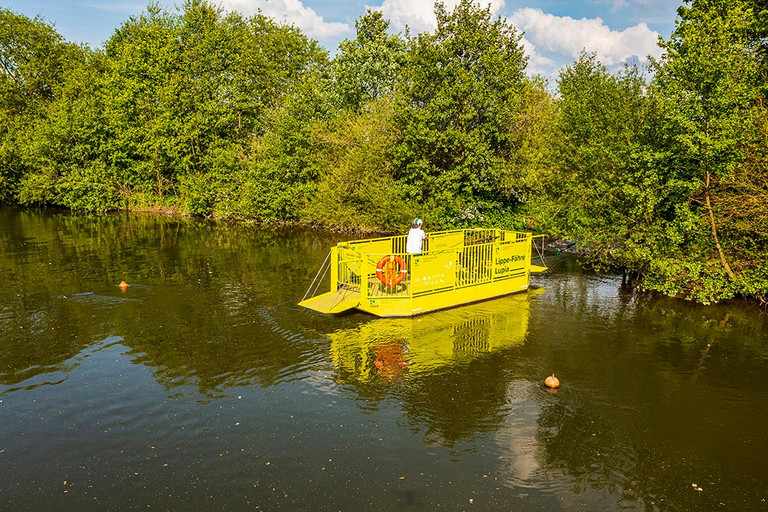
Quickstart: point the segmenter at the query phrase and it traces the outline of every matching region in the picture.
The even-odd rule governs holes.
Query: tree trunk
[[[724,252],[719,242],[713,210],[711,205],[710,194],[710,173],[707,169],[706,176],[705,196],[706,206],[708,211],[711,228],[715,244],[718,251],[721,262],[726,272],[731,279],[735,278],[735,276],[725,257]]]

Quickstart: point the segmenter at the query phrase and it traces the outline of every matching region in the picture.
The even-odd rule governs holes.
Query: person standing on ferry
[[[423,222],[421,218],[415,218],[409,231],[407,236],[406,247],[406,253],[412,254],[422,253],[422,241],[429,238],[423,230]]]

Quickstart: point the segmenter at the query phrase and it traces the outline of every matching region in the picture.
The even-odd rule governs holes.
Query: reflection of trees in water
[[[479,358],[469,362],[467,366],[456,366],[422,376],[417,385],[410,384],[397,389],[396,396],[401,403],[404,415],[412,429],[425,432],[425,442],[450,446],[454,446],[461,441],[494,431],[505,422],[506,390],[506,377],[498,358],[491,355],[486,358]]]
[[[204,392],[255,380],[268,385],[307,356],[302,348],[269,329],[255,312],[262,306],[299,298],[331,245],[330,235],[297,228],[267,229],[147,215],[87,215],[0,207],[0,271],[4,281],[0,291],[0,383],[11,385],[58,367],[90,345],[114,334],[123,337],[137,361],[155,367],[158,379],[170,386],[193,383]],[[132,284],[124,296],[116,286],[122,279]],[[74,299],[78,292],[91,292]],[[123,296],[140,302],[126,302]]]
[[[315,370],[327,364],[327,341],[316,337],[310,321],[303,325],[295,324],[295,310],[288,308],[269,308],[261,306],[261,292],[248,286],[238,292],[235,303],[240,310],[233,309],[232,301],[223,301],[220,296],[181,289],[172,293],[156,294],[147,298],[142,306],[145,311],[162,311],[162,316],[146,316],[147,320],[141,321],[137,318],[122,318],[118,321],[119,331],[126,333],[123,343],[131,348],[134,362],[154,368],[155,379],[169,390],[193,385],[199,393],[213,397],[225,392],[230,388],[255,384],[266,387],[301,377],[307,370]]]
[[[650,509],[653,496],[644,491],[648,482],[640,483],[633,480],[633,476],[638,474],[638,464],[641,459],[648,457],[649,453],[636,453],[636,440],[625,439],[620,435],[621,426],[612,424],[602,409],[594,407],[576,398],[564,397],[567,393],[560,393],[559,400],[554,400],[543,406],[538,421],[536,438],[543,467],[557,468],[569,474],[573,479],[574,491],[581,493],[588,487],[594,489],[604,489],[613,494],[626,490],[621,499],[632,501],[642,498]],[[639,496],[631,494],[632,489],[645,495]]]
[[[678,338],[685,345],[700,344],[702,340],[719,339],[729,340],[746,352],[765,351],[765,345],[762,341],[768,329],[768,317],[764,309],[753,303],[734,301],[705,306],[652,293],[642,293],[620,286],[620,278],[611,276],[603,277],[584,272],[580,272],[571,265],[565,274],[541,275],[536,279],[547,287],[548,311],[580,319],[583,325],[595,330],[605,326],[612,329],[619,327],[626,329],[629,333],[636,331],[653,344],[673,342]],[[658,336],[654,333],[659,330],[669,334]],[[738,333],[731,334],[734,327],[738,329]],[[539,312],[547,314],[542,307]]]
[[[720,501],[735,508],[752,509],[758,505],[755,490],[768,476],[760,460],[768,448],[761,426],[768,420],[768,410],[762,405],[768,397],[765,364],[768,359],[768,321],[756,308],[739,302],[708,307],[620,290],[617,282],[593,277],[575,277],[547,286],[548,292],[533,315],[532,323],[540,326],[527,346],[538,346],[537,340],[563,340],[549,345],[547,358],[558,362],[565,384],[554,400],[543,402],[537,422],[537,441],[543,466],[565,472],[572,478],[576,491],[592,490],[620,495],[624,504],[652,509],[683,510],[720,507]],[[541,317],[557,315],[557,324]],[[696,491],[694,483],[706,491]]]
[[[314,231],[297,228],[262,229],[232,224],[221,224],[191,219],[182,219],[148,215],[82,215],[1,208],[0,219],[3,229],[0,239],[0,267],[10,282],[20,286],[39,287],[54,294],[62,294],[94,290],[126,280],[130,282],[207,283],[218,278],[226,278],[228,282],[242,282],[262,284],[278,299],[284,289],[294,294],[306,286],[324,257],[331,242],[330,236]],[[279,283],[269,274],[280,273]]]
[[[101,326],[93,324],[90,311],[84,311],[83,308],[64,303],[64,299],[51,298],[46,295],[21,295],[4,304],[0,309],[0,385],[10,386],[18,384],[38,375],[65,369],[63,363],[75,356],[91,343],[99,339]]]
[[[745,452],[743,445],[744,438],[759,435],[756,430],[731,428],[715,434],[718,427],[701,423],[711,411],[689,413],[686,407],[659,408],[649,412],[606,406],[560,393],[560,401],[553,401],[542,408],[538,421],[536,440],[542,466],[569,475],[572,491],[580,495],[590,491],[619,497],[623,508],[642,508],[652,510],[695,510],[720,508],[722,503],[736,510],[754,510],[762,506],[760,492],[767,473],[760,463],[766,448],[764,440]],[[696,487],[703,488],[705,492],[697,491]]]

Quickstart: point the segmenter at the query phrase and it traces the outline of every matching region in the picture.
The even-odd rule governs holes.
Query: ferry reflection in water
[[[470,305],[431,313],[411,318],[391,318],[376,319],[353,328],[338,330],[328,335],[331,341],[331,357],[342,381],[355,380],[364,382],[374,379],[399,379],[406,375],[417,376],[434,373],[438,369],[447,365],[463,364],[494,351],[523,344],[528,328],[531,297],[544,290],[532,290],[525,294],[519,294]]]

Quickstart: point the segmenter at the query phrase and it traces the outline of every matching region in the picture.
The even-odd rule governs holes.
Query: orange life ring
[[[402,282],[405,278],[408,271],[406,262],[401,256],[393,255],[383,256],[378,263],[376,269],[376,275],[380,282],[390,288]]]

